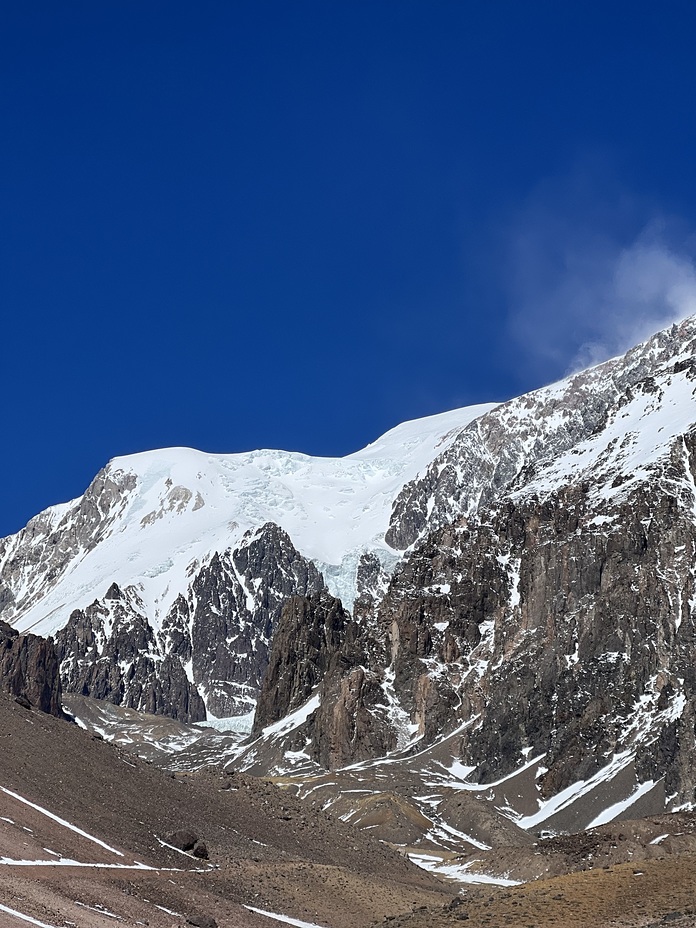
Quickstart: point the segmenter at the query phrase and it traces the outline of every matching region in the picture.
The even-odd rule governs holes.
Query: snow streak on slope
[[[38,926],[41,928],[57,928],[57,926],[51,926],[44,922],[41,922],[31,917],[21,913],[15,910],[0,904],[0,912],[3,912],[19,920]]]
[[[693,428],[696,409],[696,388],[693,378],[685,370],[674,374],[670,371],[652,378],[647,385],[637,385],[630,400],[613,411],[602,431],[541,466],[535,477],[513,496],[535,494],[543,498],[572,482],[591,481],[597,496],[608,500],[619,495],[625,496],[631,488],[652,477],[656,465],[662,462],[670,446]]]
[[[500,405],[455,438],[413,482],[406,485],[397,498],[386,539],[397,549],[406,549],[422,536],[463,516],[470,518],[513,485],[543,494],[570,479],[576,480],[577,470],[604,463],[606,472],[628,473],[634,465],[644,470],[669,448],[670,441],[694,423],[693,383],[696,372],[696,317],[691,317],[635,347],[627,354]],[[531,483],[536,473],[548,466],[548,474],[533,488]]]
[[[469,422],[494,407],[488,403],[401,424],[363,450],[343,458],[315,458],[299,453],[268,450],[229,455],[214,455],[183,448],[167,449],[113,459],[99,478],[112,488],[112,506],[104,513],[85,512],[85,498],[53,508],[32,521],[26,530],[0,544],[0,571],[7,567],[30,531],[34,546],[73,545],[51,589],[43,596],[45,553],[12,579],[16,607],[4,614],[20,629],[49,635],[64,624],[71,610],[88,605],[114,582],[123,587],[136,583],[151,622],[157,627],[178,594],[187,588],[190,566],[203,563],[212,553],[233,547],[246,531],[272,521],[286,530],[299,550],[325,572],[330,589],[350,604],[354,591],[355,569],[362,550],[374,550],[389,564],[395,557],[383,540],[394,499],[403,486],[429,464]],[[90,531],[86,538],[82,527],[89,516]]]

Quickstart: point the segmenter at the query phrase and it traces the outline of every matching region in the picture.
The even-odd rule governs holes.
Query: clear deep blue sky
[[[15,530],[40,509],[80,494],[98,469],[112,456],[176,444],[222,453],[271,446],[333,456],[354,451],[400,421],[482,401],[507,398],[562,376],[592,341],[590,357],[613,348],[610,270],[621,256],[643,242],[691,279],[696,203],[695,5],[691,2],[411,2],[407,0],[160,2],[153,0],[34,0],[4,4],[0,40],[0,288],[3,395],[0,536]]]

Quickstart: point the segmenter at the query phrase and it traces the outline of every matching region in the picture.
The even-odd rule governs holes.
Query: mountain
[[[534,836],[596,827],[630,817],[694,808],[696,782],[696,623],[696,319],[690,318],[658,334],[626,355],[506,403],[466,409],[399,426],[363,451],[342,459],[317,459],[280,451],[218,456],[177,449],[117,459],[99,474],[81,499],[38,515],[23,531],[0,543],[1,616],[23,631],[54,635],[65,691],[188,721],[255,713],[251,740],[230,750],[239,769],[281,776],[303,794],[308,789],[365,827],[390,828],[421,861],[459,846],[472,854],[511,843],[526,847]]]
[[[0,616],[21,630],[56,636],[66,689],[195,722],[209,715],[228,716],[252,711],[267,659],[267,651],[281,603],[292,593],[309,594],[325,587],[350,605],[365,572],[363,560],[389,571],[399,557],[385,541],[393,501],[402,488],[429,464],[477,416],[491,405],[464,409],[400,425],[363,450],[340,460],[279,451],[262,451],[231,455],[210,455],[188,449],[169,449],[114,459],[97,476],[81,498],[39,513],[21,532],[0,541]]]
[[[322,671],[309,718],[292,731],[291,758],[301,745],[307,761],[338,769],[378,769],[381,755],[410,769],[418,756],[422,776],[432,778],[433,751],[445,742],[458,789],[488,792],[511,819],[532,832],[588,828],[619,816],[693,807],[695,797],[696,611],[696,320],[689,319],[659,334],[624,356],[491,410],[471,423],[397,498],[386,538],[395,546],[409,547],[378,602],[357,603],[337,648],[329,634],[315,663]],[[268,682],[288,675],[293,664],[282,649],[330,609],[311,598],[284,607],[270,658]],[[268,695],[263,689],[254,728],[261,737],[278,715],[302,710],[279,686],[272,715],[265,710]]]

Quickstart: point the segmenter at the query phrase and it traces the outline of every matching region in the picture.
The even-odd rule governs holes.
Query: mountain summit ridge
[[[404,523],[414,539],[379,598],[357,606],[340,647],[326,646],[315,665],[327,668],[312,695],[313,711],[283,744],[273,744],[275,771],[300,759],[341,771],[407,770],[432,785],[449,769],[449,786],[491,797],[498,810],[529,830],[576,830],[635,815],[694,807],[696,800],[696,674],[693,657],[696,652],[696,320],[688,318],[616,360],[499,407],[472,423],[426,472],[402,492],[401,514],[427,513],[427,526]],[[269,662],[274,669],[288,662],[280,649],[301,605],[283,611]],[[491,440],[500,441],[501,456],[490,456]],[[304,708],[290,702],[288,710],[301,720]],[[264,731],[265,718],[257,714],[255,731]],[[311,627],[315,619],[308,605],[304,625]],[[249,750],[257,755],[265,747],[262,738]]]
[[[631,654],[633,635],[657,635],[655,620],[630,590],[636,572],[662,622],[670,623],[653,656],[642,661],[640,680],[619,674],[623,702],[649,699],[654,725],[671,724],[690,712],[690,676],[686,666],[696,595],[689,551],[695,550],[696,485],[694,479],[696,317],[672,326],[621,357],[502,404],[473,407],[399,425],[370,446],[343,459],[319,459],[296,453],[261,451],[223,457],[176,448],[117,459],[100,472],[81,499],[40,513],[23,531],[0,542],[0,598],[2,617],[24,630],[55,634],[65,690],[185,720],[252,713],[270,660],[277,669],[290,663],[288,654],[270,655],[286,603],[298,595],[336,615],[326,596],[338,597],[350,611],[326,654],[320,637],[303,645],[302,668],[287,711],[310,684],[323,704],[309,718],[310,757],[332,767],[409,745],[409,739],[437,740],[439,732],[469,724],[471,731],[458,741],[460,756],[487,778],[514,771],[521,750],[547,754],[558,725],[539,702],[541,692],[550,705],[560,686],[570,704],[577,703],[578,672],[604,653]],[[597,770],[570,767],[566,752],[546,779],[546,790]],[[533,653],[546,675],[543,682],[520,671]],[[600,699],[601,675],[591,671],[583,690]],[[604,709],[578,704],[571,712],[589,713],[595,727]],[[604,585],[611,576],[622,597],[612,602]],[[490,725],[462,718],[464,703]],[[286,616],[308,615],[315,606],[295,605]],[[676,786],[682,800],[691,787],[685,774]],[[516,689],[504,675],[513,666],[521,681]],[[539,738],[527,729],[536,710]],[[291,647],[292,635],[284,633],[276,647]],[[514,714],[527,698],[527,719]],[[263,711],[277,717],[265,693]],[[640,526],[660,516],[651,533]],[[626,747],[617,730],[612,745]],[[605,680],[618,676],[607,663]],[[494,734],[511,724],[515,734]],[[494,715],[496,704],[512,714]]]
[[[367,447],[343,458],[312,457],[298,452],[264,450],[217,456],[187,448],[171,448],[114,458],[100,471],[81,498],[49,508],[32,519],[23,530],[0,541],[0,606],[15,626],[50,635],[66,622],[65,608],[85,607],[114,581],[122,586],[137,583],[151,622],[157,627],[185,585],[186,571],[196,559],[203,560],[209,553],[234,547],[246,533],[272,521],[287,531],[307,556],[325,570],[334,592],[349,601],[360,552],[373,547],[394,560],[383,540],[393,496],[473,419],[494,406],[486,403],[397,425]],[[44,573],[49,573],[55,592],[46,589]],[[32,557],[23,559],[17,553],[31,547]],[[355,511],[365,514],[356,520]]]

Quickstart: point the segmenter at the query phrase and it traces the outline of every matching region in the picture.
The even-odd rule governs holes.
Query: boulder
[[[188,852],[192,851],[199,840],[198,835],[187,829],[180,829],[167,836],[167,843],[181,851]]]
[[[195,928],[217,928],[217,922],[213,917],[205,915],[190,915],[186,920],[189,925],[195,926]]]

